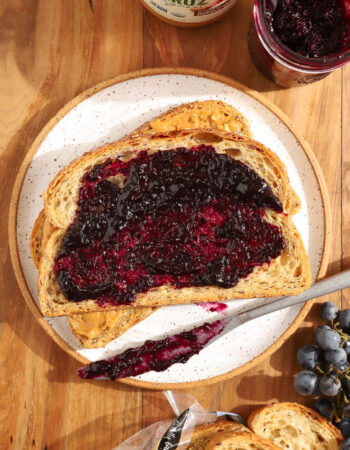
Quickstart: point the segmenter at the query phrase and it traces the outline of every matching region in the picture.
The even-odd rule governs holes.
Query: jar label
[[[201,23],[218,17],[224,14],[237,0],[143,0],[145,4],[162,16],[172,20],[184,23]]]

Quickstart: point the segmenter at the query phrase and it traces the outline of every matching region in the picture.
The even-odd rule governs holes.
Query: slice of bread
[[[111,158],[131,159],[140,149],[149,149],[150,152],[163,151],[179,147],[189,148],[203,144],[212,144],[219,153],[224,153],[247,164],[269,183],[274,193],[281,201],[286,211],[294,203],[285,168],[276,155],[260,144],[237,135],[220,134],[195,130],[189,130],[158,136],[142,136],[118,142],[89,153],[62,170],[56,177],[45,194],[45,212],[57,229],[49,238],[40,264],[38,281],[40,302],[44,314],[51,316],[115,309],[114,305],[102,308],[93,300],[85,300],[78,303],[68,301],[61,292],[52,269],[55,257],[59,250],[65,229],[74,218],[76,207],[74,200],[78,195],[81,177],[96,164]],[[225,289],[212,286],[176,289],[169,286],[162,286],[144,293],[138,293],[132,306],[163,306],[169,304],[220,301],[236,298],[265,297],[296,294],[309,287],[311,280],[310,269],[301,239],[290,218],[285,215],[266,210],[266,220],[280,227],[286,243],[286,248],[281,255],[270,263],[256,268],[247,278],[243,279],[233,288]]]
[[[185,448],[188,450],[204,450],[211,439],[219,433],[227,431],[231,433],[236,433],[244,431],[249,432],[248,428],[236,422],[227,421],[223,421],[223,420],[208,424],[204,424],[196,427],[195,428],[192,435],[190,444]]]
[[[124,161],[132,159],[140,150],[147,150],[151,153],[173,149],[180,147],[189,148],[198,146],[202,144],[213,145],[218,153],[225,153],[247,165],[266,181],[274,193],[280,200],[286,213],[292,215],[295,211],[296,205],[301,203],[290,186],[286,169],[284,165],[272,151],[256,141],[251,140],[239,135],[235,135],[199,130],[186,130],[184,131],[172,132],[160,135],[139,136],[116,142],[87,153],[60,171],[44,193],[45,211],[46,216],[54,226],[65,229],[74,219],[77,206],[77,201],[83,175],[88,172],[97,164],[101,164],[110,158],[114,159],[118,158]]]
[[[154,134],[187,129],[210,129],[214,131],[234,133],[238,133],[248,137],[252,136],[248,120],[236,109],[230,105],[224,102],[215,100],[209,100],[205,101],[198,101],[182,105],[174,108],[159,116],[138,128],[130,135],[133,136],[144,134]]]
[[[323,417],[314,411],[300,404],[284,402],[261,408],[253,412],[249,417],[248,422],[249,426],[255,433],[264,438],[272,440],[275,444],[284,449],[307,450],[337,450],[342,439],[342,435],[340,431]]]
[[[233,433],[229,431],[225,431],[217,434],[209,440],[208,444],[203,448],[206,450],[280,450],[280,448],[271,441],[256,435],[256,434],[248,432]]]

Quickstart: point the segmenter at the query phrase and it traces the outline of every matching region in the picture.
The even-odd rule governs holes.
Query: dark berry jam
[[[272,14],[272,17],[268,17],[272,30],[276,35],[289,49],[306,57],[317,58],[345,51],[350,49],[350,11],[348,11],[345,0],[277,0],[277,5]],[[268,1],[271,10],[276,2],[271,0]]]
[[[130,304],[138,293],[167,284],[176,288],[215,285],[227,288],[235,285],[239,279],[251,273],[256,266],[270,261],[278,256],[284,248],[284,241],[280,229],[264,221],[264,209],[267,207],[279,212],[283,211],[281,203],[273,194],[266,182],[247,166],[225,154],[219,154],[209,145],[190,149],[181,148],[149,154],[145,151],[139,152],[136,157],[126,162],[120,160],[108,161],[95,167],[83,177],[79,195],[78,209],[75,221],[67,230],[54,266],[54,271],[63,293],[69,300],[77,302],[86,299],[96,299],[100,305],[111,304]]]
[[[227,304],[218,302],[211,302],[207,303],[198,303],[197,305],[205,310],[205,311],[210,312],[221,312],[227,309]]]
[[[175,363],[185,363],[194,355],[198,353],[209,341],[222,332],[231,319],[225,318],[214,322],[210,324],[206,324],[188,331],[180,333],[158,341],[147,341],[140,347],[129,349],[121,354],[107,360],[103,360],[95,362],[78,369],[78,375],[82,378],[87,379],[108,378],[112,380],[133,376],[140,375],[151,370],[159,372],[165,370]]]

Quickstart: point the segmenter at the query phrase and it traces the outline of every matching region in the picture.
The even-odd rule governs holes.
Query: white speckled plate
[[[303,206],[294,219],[306,247],[314,278],[325,268],[328,255],[329,229],[326,211],[328,205],[324,182],[316,160],[312,153],[295,133],[283,114],[257,94],[251,92],[229,79],[217,75],[191,69],[153,69],[122,76],[104,83],[82,94],[65,107],[44,129],[31,148],[21,168],[14,191],[10,221],[11,253],[17,277],[25,298],[38,319],[51,336],[63,347],[82,362],[102,359],[149,339],[159,338],[169,333],[174,333],[201,319],[211,319],[217,313],[209,313],[197,305],[186,305],[164,307],[102,349],[87,350],[81,347],[72,333],[65,317],[44,319],[34,303],[38,304],[36,283],[37,275],[30,256],[29,245],[30,233],[35,220],[43,206],[41,195],[57,172],[73,159],[94,148],[122,137],[152,118],[175,106],[196,100],[217,99],[231,104],[242,112],[249,120],[254,138],[260,141],[275,152],[287,166],[291,183],[299,196]],[[184,365],[178,363],[162,373],[151,372],[125,382],[153,388],[178,387],[199,385],[214,382],[241,372],[278,348],[297,326],[309,310],[309,306],[297,306],[256,320],[240,327],[205,349]],[[237,300],[229,303],[229,309],[240,309],[253,300]],[[254,300],[259,304],[265,300]]]

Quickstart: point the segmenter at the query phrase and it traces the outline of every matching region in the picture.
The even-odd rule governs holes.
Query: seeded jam
[[[96,165],[81,180],[76,218],[66,232],[54,265],[54,272],[66,299],[77,302],[87,299],[95,299],[100,306],[109,305],[130,304],[135,300],[136,294],[164,285],[170,285],[175,288],[216,285],[225,288],[235,286],[240,279],[250,274],[255,268],[279,256],[285,245],[280,229],[264,220],[265,207],[281,213],[283,209],[279,199],[275,197],[267,183],[245,164],[225,154],[218,154],[212,146],[201,145],[192,149],[180,148],[150,154],[146,151],[137,152],[134,158],[127,161],[109,159],[102,164]]]
[[[142,346],[129,349],[121,354],[107,360],[103,360],[95,362],[78,369],[78,374],[81,378],[88,379],[109,379],[113,380],[127,377],[140,375],[151,370],[159,372],[165,370],[175,363],[185,363],[194,355],[199,353],[202,348],[212,339],[221,333],[230,321],[230,318],[225,318],[214,322],[210,324],[205,324],[189,331],[180,333],[158,341],[147,341]]]
[[[270,11],[268,19],[272,30],[276,35],[289,49],[306,57],[317,58],[345,51],[350,49],[350,9],[348,0],[277,0],[277,7],[274,6],[276,1],[268,0],[269,10],[273,10],[272,17],[270,17]]]

